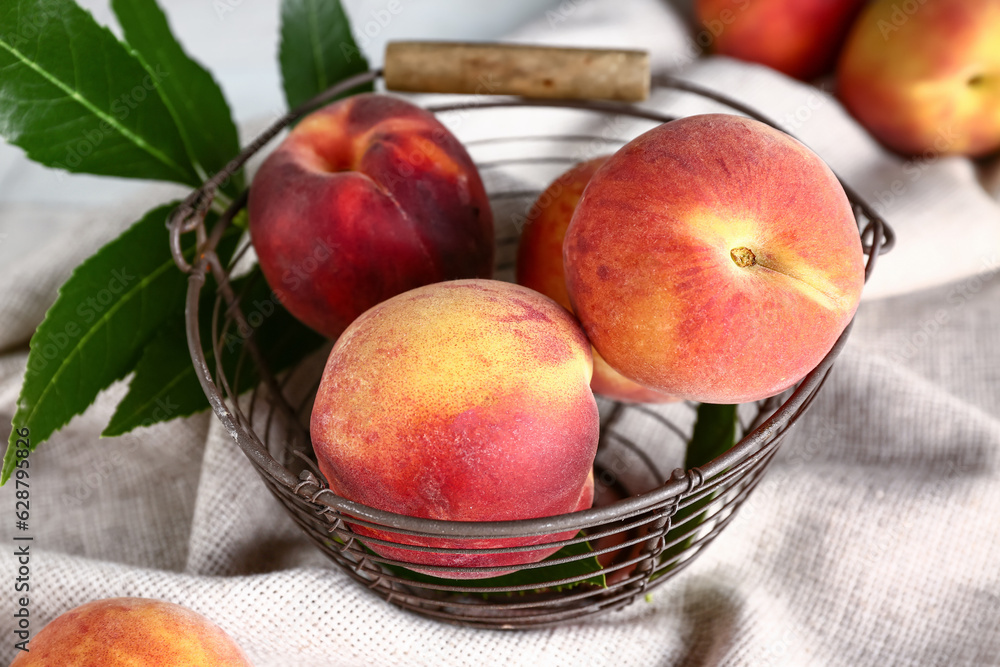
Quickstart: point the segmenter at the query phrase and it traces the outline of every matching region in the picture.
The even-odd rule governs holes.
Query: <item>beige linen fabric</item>
[[[468,630],[416,617],[383,602],[333,568],[272,499],[246,459],[212,415],[204,414],[105,440],[98,437],[126,386],[119,382],[31,456],[31,610],[33,631],[71,607],[95,598],[132,595],[170,599],[210,616],[236,639],[258,667],[378,665],[743,665],[752,666],[999,665],[1000,650],[1000,209],[979,184],[972,164],[960,158],[909,164],[880,150],[830,97],[761,68],[720,58],[701,59],[674,11],[652,0],[573,0],[515,35],[518,40],[652,48],[656,65],[755,104],[817,150],[839,174],[875,201],[898,180],[896,199],[880,204],[899,234],[899,248],[880,263],[848,345],[814,405],[784,443],[772,468],[730,526],[690,568],[627,609],[555,629],[509,633]],[[74,232],[0,270],[0,419],[9,424],[24,370],[26,341],[71,268],[120,230],[128,215],[86,207]],[[653,103],[676,114],[715,108],[660,92]],[[0,661],[13,659],[13,616],[4,612],[0,626]],[[489,131],[524,131],[471,118],[457,130],[464,139]],[[0,208],[0,216],[77,215],[59,207],[49,210]],[[0,558],[0,580],[11,587],[17,564],[10,556]],[[164,191],[136,195],[135,209],[164,200]],[[0,491],[0,507],[14,509],[11,485]]]

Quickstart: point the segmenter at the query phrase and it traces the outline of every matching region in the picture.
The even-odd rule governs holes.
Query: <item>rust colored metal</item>
[[[472,523],[420,519],[367,507],[336,496],[326,486],[316,468],[309,441],[308,418],[322,363],[306,364],[278,378],[269,372],[252,333],[244,342],[239,365],[254,364],[264,380],[246,396],[234,396],[235,380],[226,377],[219,362],[209,363],[203,350],[208,346],[218,361],[225,337],[235,329],[252,332],[228,274],[214,251],[223,231],[246,204],[246,193],[233,202],[210,230],[204,220],[219,185],[296,119],[343,93],[381,76],[377,70],[343,81],[280,119],[179,206],[169,222],[171,247],[178,268],[189,274],[186,313],[189,348],[195,369],[215,414],[255,467],[266,486],[314,543],[352,578],[394,604],[431,618],[468,626],[503,629],[546,627],[624,606],[662,584],[693,561],[727,525],[761,478],[781,441],[816,396],[849,335],[849,326],[823,361],[794,388],[779,396],[741,407],[740,441],[729,451],[698,469],[661,471],[669,452],[682,452],[693,422],[694,406],[682,404],[669,408],[602,402],[602,437],[595,471],[603,504],[586,511],[532,520]],[[356,538],[349,525],[374,527],[386,535],[462,538],[519,537],[577,531],[577,538],[531,547],[453,550],[459,553],[499,553],[589,542],[594,551],[566,557],[567,562],[595,557],[604,565],[605,587],[586,582],[593,573],[537,582],[484,587],[471,580],[434,580],[406,575],[399,562],[375,555]],[[494,137],[466,142],[486,180],[494,206],[516,211],[534,201],[545,185],[526,187],[509,174],[546,165],[560,172],[582,158],[552,147],[604,146],[608,153],[627,141],[594,134]],[[491,109],[548,108],[593,115],[596,120],[622,117],[661,123],[674,118],[648,108],[615,102],[514,98],[478,98],[427,105],[435,113],[475,113]],[[877,260],[895,242],[891,228],[847,185],[867,258],[866,279]],[[660,77],[653,85],[707,97],[772,125],[767,119],[736,101],[682,81]],[[199,299],[209,274],[217,286],[211,341],[202,340],[199,328]],[[516,224],[498,227],[498,273],[511,272],[519,231]],[[200,248],[191,264],[181,255],[181,235],[194,233]],[[514,145],[520,157],[491,159],[486,153]],[[643,442],[632,441],[628,424],[644,419]],[[519,567],[529,571],[552,563],[548,561]],[[404,548],[439,552],[444,550],[393,544]]]

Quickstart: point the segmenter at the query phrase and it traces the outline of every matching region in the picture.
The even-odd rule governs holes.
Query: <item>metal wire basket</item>
[[[230,278],[231,265],[224,266],[215,250],[224,232],[248,200],[245,191],[209,230],[203,220],[217,188],[285,127],[300,116],[358,85],[378,79],[380,70],[349,78],[277,121],[219,173],[184,202],[171,219],[171,244],[177,266],[190,275],[186,306],[188,344],[201,384],[216,414],[272,492],[316,545],[355,580],[390,602],[423,615],[468,626],[509,629],[548,626],[626,605],[681,571],[723,530],[759,481],[784,436],[810,406],[849,335],[850,325],[821,363],[794,388],[781,395],[740,407],[739,441],[731,450],[700,468],[666,470],[680,463],[694,422],[695,406],[689,402],[656,407],[601,401],[601,437],[595,468],[595,508],[575,513],[528,520],[497,522],[453,522],[416,518],[363,506],[331,493],[316,468],[308,434],[309,412],[322,370],[322,357],[278,377],[269,372]],[[525,209],[553,177],[581,158],[559,147],[603,145],[609,153],[630,138],[587,135],[531,135],[484,138],[466,144],[484,178],[497,215],[498,278],[510,278],[519,230],[504,213]],[[545,577],[554,560],[494,570],[517,570],[521,578],[484,581],[435,579],[402,570],[403,562],[375,555],[365,544],[387,544],[405,549],[466,554],[499,553],[586,544],[591,546],[558,552],[555,564],[590,562],[596,557],[603,566],[598,581],[591,570],[553,580]],[[605,117],[626,117],[661,123],[674,119],[655,110],[621,103],[510,98],[478,99],[430,105],[430,111],[475,113],[483,109],[545,107]],[[263,381],[247,395],[237,396],[238,379],[227,376],[219,362],[208,365],[199,326],[199,298],[210,273],[217,287],[210,346],[219,361],[225,337],[235,328],[249,332],[236,374],[247,364],[254,364]],[[894,239],[890,227],[847,185],[867,258],[866,279]],[[768,120],[741,104],[685,82],[660,77],[654,86],[707,97],[769,124]],[[392,536],[470,540],[469,548],[449,549],[410,546],[394,542]],[[481,541],[557,534],[577,536],[528,546],[483,548]],[[200,250],[192,264],[181,253],[181,235],[195,232]],[[382,538],[357,539],[352,526],[376,528]],[[515,157],[490,157],[498,147],[514,147]],[[522,170],[540,170],[528,186],[517,174]]]

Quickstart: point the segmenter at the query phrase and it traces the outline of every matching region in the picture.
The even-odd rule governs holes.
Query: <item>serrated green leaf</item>
[[[358,49],[351,33],[349,21],[339,0],[283,0],[281,7],[281,40],[279,54],[285,94],[289,109],[294,108],[343,79],[368,70],[368,62]],[[372,84],[368,84],[351,91],[356,92],[373,90]]]
[[[436,577],[416,572],[399,566],[382,564],[399,576],[414,581],[437,585],[450,586],[458,585],[477,588],[536,586],[546,587],[547,582],[589,575],[593,575],[578,582],[557,587],[564,590],[584,583],[606,588],[606,581],[603,569],[595,556],[583,559],[536,568],[525,569],[497,577],[478,579],[459,580]],[[541,562],[546,562],[593,552],[588,542],[582,542],[565,546]],[[509,595],[512,593],[484,593],[484,595]]]
[[[118,436],[137,427],[188,415],[210,408],[197,376],[188,350],[183,313],[176,315],[146,347],[137,365],[127,394],[120,404],[102,436]],[[276,373],[289,368],[320,347],[327,340],[299,322],[280,305],[259,271],[255,269],[253,273],[232,283],[235,293],[242,294],[241,303],[253,331],[254,338],[271,371]],[[256,367],[249,358],[245,359],[236,381],[236,368],[249,332],[231,328],[224,337],[221,346],[224,371],[238,394],[251,389],[261,380]],[[211,344],[211,322],[216,296],[212,289],[200,298],[199,319],[206,360],[210,368],[215,368],[215,355]]]
[[[105,28],[71,0],[0,0],[0,124],[0,134],[26,151],[28,157],[44,165],[76,172],[132,178],[156,179],[196,185],[201,181],[190,161],[174,119],[156,91],[156,80],[181,76],[154,62],[152,74]]]
[[[176,204],[168,204],[152,210],[117,238],[107,244],[73,271],[31,339],[26,372],[13,421],[17,428],[30,428],[32,449],[87,408],[104,388],[126,375],[135,364],[144,345],[170,316],[183,308],[187,278],[174,264],[169,247],[169,233],[164,223]],[[6,482],[15,462],[12,438],[6,452],[0,483]],[[194,251],[192,238],[186,254],[190,257]]]
[[[229,106],[218,84],[207,70],[188,56],[171,32],[166,17],[155,0],[112,0],[112,7],[124,32],[125,41],[146,69],[153,74],[158,66],[169,72],[171,76],[156,78],[158,91],[179,129],[191,160],[201,168],[203,179],[220,171],[240,150],[237,130],[232,118]],[[242,188],[242,177],[239,173],[227,189],[231,193]]]
[[[183,317],[174,316],[152,339],[144,348],[135,368],[135,374],[130,383],[128,392],[119,404],[109,423],[102,433],[102,437],[119,436],[135,428],[190,415],[209,407],[193,369],[186,343]]]

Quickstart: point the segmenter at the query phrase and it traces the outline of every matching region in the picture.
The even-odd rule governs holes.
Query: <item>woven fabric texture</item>
[[[772,467],[731,524],[690,568],[624,610],[553,629],[512,633],[469,630],[417,617],[390,606],[334,568],[285,514],[213,415],[202,414],[108,439],[98,438],[127,386],[118,382],[31,457],[33,553],[30,595],[33,631],[69,608],[100,597],[141,596],[169,599],[207,615],[233,636],[258,667],[315,667],[369,665],[734,665],[759,666],[999,665],[1000,652],[1000,208],[982,186],[974,163],[957,157],[914,163],[887,154],[847,115],[832,96],[757,66],[702,55],[675,9],[654,0],[572,0],[512,36],[519,41],[649,48],[656,68],[735,96],[765,112],[822,155],[839,175],[880,208],[898,232],[898,248],[880,261],[848,344],[813,406],[784,442]],[[27,356],[26,341],[72,268],[118,232],[129,219],[119,207],[80,215],[76,229],[14,264],[0,267],[0,411],[4,424],[12,418]],[[674,114],[713,111],[720,108],[661,90],[651,103]],[[504,129],[502,121],[471,120],[456,130],[462,139]],[[13,659],[13,617],[0,616],[0,662]],[[74,215],[69,201],[60,210],[16,209],[27,225],[34,215]],[[136,197],[134,212],[165,199],[158,189]],[[0,581],[14,581],[15,558],[0,557]],[[0,491],[0,506],[14,508],[10,484]],[[536,131],[545,133],[547,118],[539,113]]]

